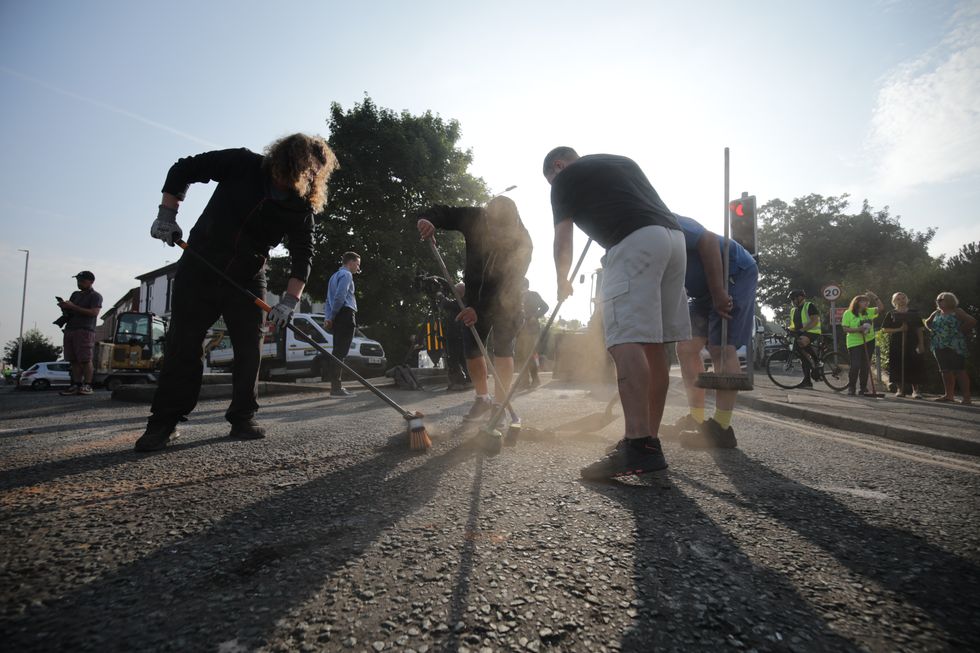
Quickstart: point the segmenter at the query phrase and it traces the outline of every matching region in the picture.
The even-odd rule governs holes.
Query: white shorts
[[[686,267],[686,246],[683,232],[660,226],[648,226],[634,232],[608,250],[604,258],[601,297],[606,348],[625,343],[661,343],[688,340],[692,336],[687,298],[684,286]]]

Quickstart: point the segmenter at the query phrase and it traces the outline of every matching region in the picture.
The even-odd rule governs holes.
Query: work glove
[[[161,204],[158,208],[158,215],[151,226],[150,235],[154,238],[159,239],[170,246],[174,246],[176,240],[182,239],[182,231],[176,221],[177,209],[167,207]]]
[[[278,328],[284,328],[288,323],[299,301],[297,297],[284,292],[278,304],[272,308],[268,315],[268,320]]]

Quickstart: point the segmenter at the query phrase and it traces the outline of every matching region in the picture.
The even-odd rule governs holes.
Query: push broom
[[[753,384],[751,379],[748,375],[727,373],[716,369],[712,372],[703,372],[698,375],[694,385],[700,388],[727,391],[753,390]],[[723,281],[727,286],[729,278],[730,256],[730,214],[729,191],[729,148],[725,147],[724,152],[724,179],[725,209],[723,251]],[[722,369],[726,368],[725,360],[728,348],[728,319],[721,318],[721,337],[720,341]],[[752,365],[752,361],[746,360],[748,366]],[[747,348],[747,354],[752,352]],[[747,311],[751,307],[745,307]]]
[[[488,423],[481,429],[480,434],[487,438],[488,442],[493,442],[495,448],[502,442],[502,434],[497,429],[497,425],[501,417],[505,406],[509,404],[517,389],[515,384],[510,387],[507,397],[504,402],[492,412]],[[535,346],[517,374],[518,379],[527,371],[534,354],[543,344],[560,309],[565,300],[561,299],[556,305],[539,337]],[[573,281],[577,275],[592,242],[589,237],[568,280]],[[611,417],[612,400],[610,402],[605,413]],[[510,438],[517,435],[509,433]]]
[[[417,411],[413,412],[407,410],[386,395],[325,348],[294,326],[291,322],[287,322],[286,328],[290,330],[299,338],[327,357],[349,374],[380,399],[399,412],[408,423],[409,448],[413,450],[425,450],[430,448],[432,443],[424,424],[422,413]],[[174,243],[222,278],[233,288],[250,298],[253,303],[268,314],[273,308],[263,300],[236,282],[227,274],[218,268],[202,255],[188,247],[187,243],[180,239],[176,239]]]

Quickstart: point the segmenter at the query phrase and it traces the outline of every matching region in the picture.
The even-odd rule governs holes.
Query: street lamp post
[[[22,251],[26,253],[25,262],[25,267],[22,298],[22,305],[20,323],[20,329],[18,343],[18,356],[17,360],[18,378],[22,371],[23,334],[23,330],[26,296],[27,278],[29,259],[29,250],[25,249],[20,249],[17,251]]]

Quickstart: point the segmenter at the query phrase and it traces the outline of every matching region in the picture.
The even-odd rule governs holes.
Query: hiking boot
[[[723,430],[719,423],[710,417],[695,430],[685,431],[680,438],[683,449],[729,449],[737,447],[737,441],[731,426]]]
[[[146,429],[140,438],[136,442],[134,446],[134,451],[146,452],[160,450],[165,448],[169,441],[178,437],[178,433],[175,425],[164,423],[148,424]]]
[[[485,417],[492,408],[492,402],[488,399],[477,397],[467,414],[463,418],[463,422],[470,422],[477,421]]]
[[[355,394],[341,387],[342,388],[332,389],[329,396],[333,397],[348,397],[355,396]]]
[[[600,481],[627,475],[637,475],[666,469],[668,465],[664,457],[660,441],[656,438],[644,438],[637,440],[629,440],[625,438],[618,443],[614,449],[596,462],[580,470],[581,477],[586,480]]]
[[[249,419],[236,422],[233,422],[228,437],[236,439],[249,440],[261,439],[265,437],[266,431],[263,427],[259,426],[254,419]]]
[[[66,389],[59,392],[59,395],[64,396],[70,396],[79,394],[80,386],[74,384],[70,384]]]
[[[89,395],[93,394],[93,390],[90,384],[84,384],[79,387],[78,394],[83,395]]]
[[[667,439],[671,440],[676,439],[680,436],[683,431],[692,430],[696,430],[699,424],[691,414],[686,414],[671,424],[661,424],[659,431],[659,438],[662,440]]]

